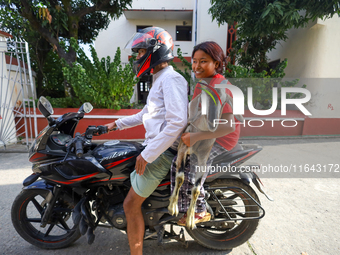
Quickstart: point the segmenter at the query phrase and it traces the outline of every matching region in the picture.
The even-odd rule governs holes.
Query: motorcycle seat
[[[226,159],[228,155],[229,157],[232,153],[244,150],[243,146],[242,146],[238,143],[232,150],[228,151],[225,152],[221,154],[214,158],[213,163],[212,161],[212,165],[218,165],[216,164],[226,163]]]

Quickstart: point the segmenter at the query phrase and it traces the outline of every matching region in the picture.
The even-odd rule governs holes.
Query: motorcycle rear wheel
[[[23,190],[16,198],[12,206],[11,212],[12,222],[16,230],[21,237],[28,242],[40,248],[47,249],[57,249],[66,247],[77,240],[81,236],[78,227],[73,224],[71,215],[73,207],[75,206],[71,198],[70,198],[65,194],[58,199],[53,209],[52,214],[45,228],[41,228],[40,224],[42,216],[47,207],[46,200],[49,191],[41,190]]]
[[[237,223],[227,227],[205,229],[207,228],[200,228],[200,224],[196,224],[197,228],[193,230],[186,228],[187,231],[192,238],[201,245],[207,248],[217,250],[229,250],[238,246],[246,242],[254,233],[259,223],[259,219],[252,219],[250,220],[236,220]],[[258,217],[260,212],[258,207],[255,202],[250,199],[247,194],[243,192],[239,192],[239,190],[230,188],[221,190],[225,195],[228,191],[228,198],[225,199],[229,205],[225,207],[225,201],[223,205],[231,216],[236,218],[237,213],[241,213],[247,217]],[[259,198],[258,197],[253,189],[239,180],[234,179],[221,179],[213,182],[210,186],[210,188],[217,187],[237,187],[244,190],[260,204]],[[217,214],[217,207],[211,206],[212,210],[215,215],[215,219],[225,218],[225,214],[221,213]],[[209,197],[208,203],[212,201],[212,196]],[[243,209],[239,209],[242,207],[243,202]]]

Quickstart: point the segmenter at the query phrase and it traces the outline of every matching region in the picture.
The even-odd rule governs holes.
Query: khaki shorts
[[[156,160],[151,163],[147,164],[143,175],[138,175],[135,169],[130,175],[131,185],[133,189],[139,196],[144,197],[149,197],[161,182],[165,178],[169,171],[171,166],[172,160],[175,156],[169,151],[167,150],[161,154]]]

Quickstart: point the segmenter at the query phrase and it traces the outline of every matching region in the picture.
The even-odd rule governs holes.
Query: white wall
[[[311,98],[309,102],[304,105],[311,114],[310,118],[340,118],[340,102],[339,98],[340,92],[340,78],[300,78],[300,85],[305,84],[307,85],[306,89],[308,89],[311,93]]]
[[[285,42],[276,45],[276,49],[270,52],[268,56],[270,60],[284,59],[288,58],[288,65],[285,71],[287,78],[301,78],[300,85],[305,84],[312,95],[311,101],[307,104],[307,108],[312,114],[311,118],[340,118],[340,104],[338,98],[340,91],[340,49],[339,45],[340,37],[340,19],[337,15],[332,18],[324,21],[319,19],[314,22],[310,22],[307,27],[303,28],[289,30],[287,34],[289,39]]]
[[[136,20],[127,20],[123,14],[119,19],[112,21],[107,29],[99,33],[99,34],[95,42],[95,48],[99,58],[105,57],[108,55],[113,57],[117,47],[123,48],[127,42],[136,31],[136,25],[149,25],[161,27],[168,31],[173,38],[175,46],[174,51],[175,56],[177,56],[177,48],[181,48],[184,57],[191,57],[192,50],[194,45],[195,15],[195,6],[196,0],[134,0],[131,9],[150,9],[183,10],[181,9],[193,10],[193,20],[185,20],[188,25],[192,25],[192,42],[175,41],[176,35],[176,25],[183,26],[183,20],[154,20],[150,19]],[[209,0],[198,0],[197,10],[197,43],[209,40],[216,41],[225,51],[227,46],[227,25],[220,26],[219,28],[217,23],[212,21],[211,15],[207,13],[211,5]],[[128,58],[128,54],[122,51],[122,61],[127,62]]]
[[[340,51],[339,47],[340,33],[340,19],[337,15],[332,18],[325,21],[320,20],[309,23],[307,27],[303,28],[289,30],[287,34],[289,39],[285,42],[278,43],[275,49],[268,54],[269,59],[272,60],[288,58],[288,65],[286,69],[286,77],[317,78],[340,78],[339,66],[340,62]]]
[[[177,20],[131,19],[127,20],[124,14],[118,19],[112,21],[106,30],[100,32],[95,42],[95,48],[99,58],[110,56],[113,59],[117,47],[120,47],[122,52],[122,62],[128,62],[128,53],[123,50],[127,42],[136,31],[136,25],[146,25],[162,27],[170,33],[174,41],[174,55],[177,56],[177,49],[180,48],[184,57],[190,57],[195,43],[195,28],[197,28],[197,44],[206,41],[216,41],[226,53],[227,45],[227,32],[228,26],[226,25],[219,27],[217,22],[213,22],[210,14],[207,13],[211,5],[209,0],[138,0],[134,0],[130,9],[143,9],[150,10],[154,9],[161,10],[193,10],[192,20]],[[192,26],[192,41],[176,41],[176,26],[183,26],[183,21],[185,21],[187,25]],[[181,63],[175,63],[183,72],[186,67]],[[196,20],[195,14],[196,2],[197,4],[197,25],[195,24]]]
[[[227,39],[228,25],[226,24],[222,25],[219,27],[216,21],[212,21],[212,18],[210,14],[208,14],[208,10],[211,6],[211,5],[210,1],[204,0],[200,0],[199,2],[198,0],[197,15],[197,43],[200,43],[206,41],[214,41],[219,44],[226,54],[227,44]]]
[[[193,9],[194,1],[196,0],[133,0],[132,7],[127,9],[176,9]],[[207,0],[202,0],[205,1]]]
[[[161,27],[168,31],[173,38],[176,38],[175,33],[176,25],[183,25],[183,21],[169,20],[127,20],[124,15],[118,19],[111,22],[107,30],[102,31],[98,36],[95,42],[95,48],[97,52],[99,58],[105,57],[109,55],[113,58],[116,51],[117,47],[120,47],[122,52],[122,62],[128,62],[128,53],[123,50],[125,46],[128,41],[136,31],[136,25],[148,25]],[[177,48],[181,48],[184,56],[191,56],[191,53],[193,45],[192,42],[174,41],[174,53],[177,57]],[[190,26],[192,21],[187,21]]]

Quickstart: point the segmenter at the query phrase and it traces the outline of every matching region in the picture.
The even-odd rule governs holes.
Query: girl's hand
[[[198,140],[196,138],[196,133],[183,133],[181,137],[181,139],[186,146],[190,147],[194,145]]]

